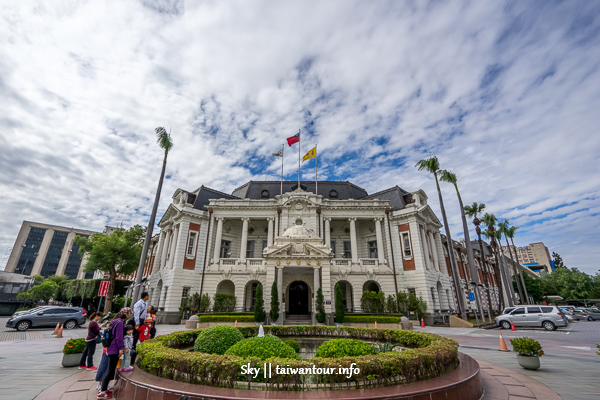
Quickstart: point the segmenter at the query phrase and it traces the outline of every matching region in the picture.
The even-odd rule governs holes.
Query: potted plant
[[[539,357],[544,355],[541,344],[537,340],[525,337],[520,337],[518,338],[510,339],[513,349],[517,354],[517,358],[519,365],[526,369],[532,370],[536,370],[540,368],[540,364]]]
[[[62,367],[71,367],[78,366],[83,352],[85,348],[86,343],[84,338],[79,338],[77,339],[69,339],[65,344],[63,349]]]

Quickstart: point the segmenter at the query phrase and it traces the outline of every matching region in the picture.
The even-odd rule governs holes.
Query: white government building
[[[159,307],[159,320],[164,323],[178,322],[182,296],[198,292],[207,293],[212,299],[215,293],[235,293],[237,311],[253,311],[257,284],[262,283],[266,311],[270,309],[271,283],[277,282],[281,311],[279,322],[287,318],[314,318],[314,304],[318,288],[322,288],[329,324],[333,321],[335,284],[341,284],[347,312],[361,312],[360,300],[364,290],[383,291],[387,296],[399,291],[411,292],[424,298],[431,313],[457,308],[452,279],[449,275],[440,233],[441,223],[427,203],[427,195],[421,190],[408,192],[397,186],[370,195],[363,189],[349,182],[318,182],[318,191],[315,195],[315,182],[284,182],[281,188],[279,181],[249,181],[229,195],[203,186],[192,192],[178,189],[159,223],[160,231],[150,257],[148,283],[151,304]]]

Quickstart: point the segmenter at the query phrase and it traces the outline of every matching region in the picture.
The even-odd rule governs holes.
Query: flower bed
[[[453,370],[458,366],[458,345],[456,341],[431,334],[400,330],[318,326],[266,326],[265,332],[287,339],[298,337],[343,338],[358,339],[372,342],[397,343],[409,349],[405,351],[351,357],[327,358],[314,358],[310,360],[298,360],[286,358],[270,358],[265,362],[273,364],[272,376],[265,379],[261,390],[299,390],[371,387],[405,383],[437,377]],[[252,387],[250,377],[241,375],[242,366],[262,367],[264,362],[256,357],[242,357],[191,352],[183,349],[192,346],[201,329],[174,333],[146,341],[138,345],[138,365],[144,370],[154,375],[182,382],[224,387],[232,387],[241,386],[244,380],[248,389]],[[314,367],[324,370],[350,367],[353,362],[360,372],[349,378],[342,374],[314,373],[309,375],[277,373],[274,365],[279,365],[294,369],[301,368],[308,370]],[[239,331],[246,337],[257,336],[258,327],[238,327]]]

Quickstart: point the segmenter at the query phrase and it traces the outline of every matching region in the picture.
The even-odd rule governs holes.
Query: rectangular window
[[[268,247],[268,242],[267,240],[263,240],[262,243],[262,251]],[[262,255],[262,252],[261,253]]]
[[[184,298],[188,295],[191,288],[189,287],[183,287],[182,294],[182,298]]]
[[[195,253],[195,247],[197,235],[197,232],[190,232],[188,243],[187,251],[187,255],[191,257],[193,257]]]
[[[220,254],[220,258],[227,258],[231,257],[231,241],[226,240],[222,240],[221,245]]]
[[[378,254],[377,243],[376,241],[370,241],[366,244],[368,244],[368,250],[369,258],[378,258]]]
[[[246,254],[246,258],[254,258],[254,251],[255,241],[253,240],[248,240],[247,243]]]
[[[351,241],[343,241],[343,249],[344,253],[343,254],[343,258],[348,258],[348,259],[352,258],[351,243]]]
[[[330,244],[332,252],[333,252],[334,258],[337,256],[336,247],[336,243],[335,241],[331,241]]]
[[[412,252],[410,239],[409,234],[408,232],[403,232],[402,234],[401,232],[402,241],[403,253],[405,258],[410,257],[412,257]]]
[[[541,309],[538,307],[527,307],[527,312],[531,314],[532,313],[541,313]]]
[[[411,294],[416,297],[416,289],[414,288],[408,288],[408,293]]]

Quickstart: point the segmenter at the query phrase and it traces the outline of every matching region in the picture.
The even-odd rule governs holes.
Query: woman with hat
[[[114,378],[115,372],[119,359],[123,355],[124,345],[124,321],[133,314],[131,308],[125,307],[116,315],[112,322],[111,334],[112,340],[107,349],[108,361],[108,368],[102,384],[101,389],[98,395],[98,399],[112,398],[112,391],[107,390],[110,381]]]

